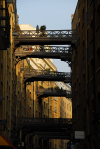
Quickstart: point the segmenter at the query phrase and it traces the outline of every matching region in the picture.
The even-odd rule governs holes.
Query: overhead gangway
[[[15,47],[19,47],[21,45],[67,45],[76,46],[77,44],[77,31],[75,30],[47,30],[41,31],[43,32],[38,31],[38,34],[36,30],[21,30],[18,32],[18,36],[14,37],[14,41]]]
[[[23,47],[21,51],[17,50],[15,52],[15,66],[20,60],[25,59],[28,57],[29,58],[48,58],[57,59],[61,59],[63,61],[68,61],[69,65],[71,63],[71,59],[72,51],[71,47],[51,46],[45,46],[41,47],[37,48],[39,49],[35,48],[33,48],[32,47],[31,52],[28,47],[24,48]]]
[[[30,137],[32,137],[36,135],[39,135],[40,138],[55,139],[61,139],[70,140],[71,138],[71,129],[70,129],[65,132],[51,132],[37,131],[32,132],[34,133],[29,134]]]
[[[37,98],[40,99],[50,96],[64,97],[68,98],[72,98],[72,92],[67,90],[57,89],[44,89],[36,91],[37,94]]]
[[[70,118],[36,118],[24,117],[26,118],[22,117],[18,117],[20,118],[17,118],[17,127],[18,129],[29,128],[27,127],[32,128],[33,126],[33,131],[37,131],[52,132],[58,132],[62,131],[60,132],[65,132],[66,129],[71,129],[72,127],[72,119]]]
[[[18,118],[17,119],[17,131],[22,131],[22,139],[25,139],[25,136],[29,135],[27,134],[32,134],[32,136],[37,135],[39,135],[43,137],[44,138],[50,138],[54,139],[55,137],[55,139],[59,138],[57,139],[65,138],[66,135],[66,139],[71,139],[70,136],[71,138],[72,126],[72,119],[70,118],[32,118],[28,117],[24,118],[20,117]],[[46,134],[48,136],[46,137]]]
[[[23,83],[25,84],[27,82],[42,81],[63,81],[65,83],[71,83],[71,72],[66,72],[68,73],[64,72],[51,71],[43,70],[29,69],[23,69],[24,73],[23,71]]]

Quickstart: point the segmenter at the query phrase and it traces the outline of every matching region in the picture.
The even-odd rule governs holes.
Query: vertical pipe
[[[49,96],[48,98],[48,119],[49,117]]]
[[[16,4],[16,0],[15,1],[15,32],[17,32],[17,15],[16,17],[17,13]]]
[[[42,118],[42,97],[41,99],[41,120]]]
[[[95,0],[93,0],[93,76],[94,80],[93,78],[93,83],[94,97],[94,120],[96,123],[96,100],[95,87]]]

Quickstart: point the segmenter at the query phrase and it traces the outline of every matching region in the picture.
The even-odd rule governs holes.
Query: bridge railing
[[[29,72],[29,74],[38,75],[47,75],[61,77],[71,77],[71,72],[64,72],[50,71],[45,70],[31,69],[25,68],[24,69],[23,68],[24,74],[28,74]]]
[[[70,118],[28,118],[30,117],[25,118],[19,117],[17,123],[17,125],[30,124],[72,124],[72,119]]]
[[[72,94],[72,92],[68,90],[57,89],[53,89],[47,88],[49,89],[44,89],[36,91],[36,93],[44,93],[48,92],[61,93]]]
[[[72,92],[68,90],[56,89],[51,90],[53,89],[45,89],[47,90],[44,89],[36,91],[38,100],[39,98],[42,99],[42,97],[53,96],[53,94],[56,94],[58,96],[65,96],[67,98],[71,98],[72,96]]]
[[[36,38],[41,37],[45,38],[44,37],[48,38],[46,37],[53,38],[62,38],[71,37],[69,38],[74,37],[76,38],[77,36],[77,31],[75,30],[47,30],[40,32],[42,31],[38,31],[38,32],[35,30],[22,30],[18,32],[18,36],[16,38],[20,37],[25,38],[25,37],[30,38],[34,38],[35,37]]]
[[[45,46],[37,47],[35,46],[31,48],[29,47],[22,47],[20,51],[20,48],[16,49],[15,53],[16,55],[16,52],[26,52],[28,51],[33,52],[31,51],[36,52],[44,52],[57,53],[71,53],[72,55],[72,51],[71,47],[67,47],[55,46],[50,47],[52,46]]]

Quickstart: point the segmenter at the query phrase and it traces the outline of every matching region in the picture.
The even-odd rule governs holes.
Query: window
[[[48,109],[48,104],[46,102],[46,109]]]
[[[37,109],[36,111],[36,119],[37,117]]]
[[[55,114],[57,112],[57,108],[55,106]]]
[[[67,110],[68,108],[68,103],[67,105]]]
[[[36,89],[38,92],[38,81],[36,81]]]
[[[41,113],[39,111],[39,118],[41,118]]]
[[[44,103],[44,110],[45,108],[45,101]]]
[[[50,106],[50,111],[52,111],[52,106]]]
[[[55,98],[55,102],[57,100],[56,96]]]
[[[42,86],[44,82],[45,81],[41,81]]]

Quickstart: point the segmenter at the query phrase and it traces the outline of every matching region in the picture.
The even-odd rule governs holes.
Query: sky
[[[39,27],[43,25],[45,25],[47,30],[64,30],[71,29],[71,15],[74,14],[77,3],[78,0],[17,0],[17,12],[19,16],[19,24],[29,24],[34,27],[36,28],[37,25],[39,25]],[[67,72],[71,71],[71,69],[66,62],[60,60],[54,59],[53,58],[53,62],[55,66],[56,66],[58,71],[63,72]]]

